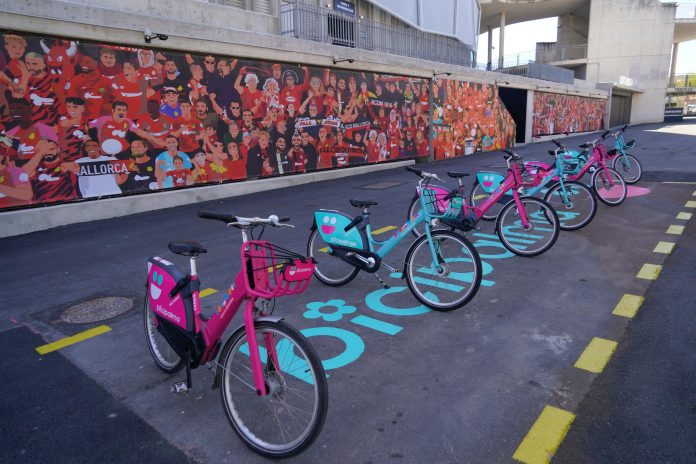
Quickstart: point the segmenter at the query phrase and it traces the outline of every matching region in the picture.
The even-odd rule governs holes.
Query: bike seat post
[[[190,256],[190,268],[191,270],[190,275],[193,277],[197,275],[196,260],[196,256]]]

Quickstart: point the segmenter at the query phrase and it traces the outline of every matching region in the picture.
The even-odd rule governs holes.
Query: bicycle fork
[[[248,299],[245,303],[244,320],[244,324],[247,336],[247,341],[252,368],[255,388],[257,396],[264,396],[268,394],[264,376],[264,369],[261,361],[260,350],[256,335],[254,313],[254,300]],[[264,343],[266,348],[267,364],[271,363],[276,371],[280,372],[280,366],[275,346],[275,341],[272,334],[266,333],[264,336]]]

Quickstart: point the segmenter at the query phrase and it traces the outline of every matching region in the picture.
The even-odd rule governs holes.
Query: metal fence
[[[302,3],[280,5],[280,32],[283,36],[334,44],[342,46],[371,50],[415,58],[471,67],[473,55],[473,51],[471,47],[453,38],[427,33],[406,27],[392,26],[371,20],[338,12],[330,9]]]

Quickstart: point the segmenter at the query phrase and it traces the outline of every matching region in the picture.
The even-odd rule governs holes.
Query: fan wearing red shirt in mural
[[[318,153],[317,169],[327,169],[333,167],[334,163],[334,157],[332,148],[334,143],[329,137],[329,129],[326,127],[320,127],[318,134],[318,139],[315,146]]]
[[[24,65],[22,58],[26,52],[27,44],[26,39],[21,36],[13,34],[3,34],[4,44],[5,49],[9,57],[9,61],[4,71],[9,79],[17,84],[24,73]]]
[[[377,144],[377,131],[371,130],[369,133],[368,140],[366,144],[367,159],[368,163],[376,163],[379,159],[379,148]]]
[[[191,170],[183,167],[184,163],[183,158],[177,155],[173,157],[174,170],[168,170],[165,175],[165,178],[171,178],[174,187],[182,187],[188,185],[192,185],[193,178]]]
[[[189,97],[191,101],[196,101],[203,97],[207,96],[208,94],[206,86],[202,83],[203,77],[203,69],[199,64],[195,63],[191,63],[189,67],[191,75],[192,76],[188,83],[188,91]]]
[[[28,204],[31,202],[33,195],[30,179],[28,173],[22,168],[16,167],[0,150],[0,209]]]
[[[263,104],[263,92],[257,89],[258,83],[258,78],[256,74],[247,72],[247,67],[242,67],[237,77],[235,84],[235,88],[239,93],[241,97],[243,110],[251,110],[254,120],[263,117],[264,111]],[[243,77],[246,85],[244,86],[240,85]]]
[[[211,141],[207,134],[204,134],[204,138],[207,152],[210,154],[211,161],[207,164],[208,182],[221,182],[232,179],[231,175],[232,173],[228,161],[228,156],[223,147],[222,143],[218,141]]]
[[[283,86],[280,92],[280,102],[283,107],[286,108],[290,102],[297,108],[301,105],[303,93],[309,88],[309,70],[307,66],[302,66],[304,73],[304,77],[301,85],[297,81],[297,75],[294,71],[288,70],[284,72]]]
[[[424,132],[419,129],[416,133],[416,152],[417,156],[428,156],[429,152],[428,141],[424,136]]]
[[[125,62],[123,65],[123,72],[115,77],[112,83],[113,93],[116,99],[124,102],[128,104],[128,118],[133,119],[140,115],[145,105],[148,89],[152,94],[154,91],[150,89],[146,80],[142,78],[133,63]]]
[[[170,134],[174,128],[174,123],[172,119],[165,115],[162,115],[159,111],[159,103],[154,100],[149,100],[147,103],[147,113],[141,114],[138,118],[138,127],[152,135],[152,136],[163,140],[166,136]]]
[[[387,129],[387,133],[389,142],[390,159],[394,159],[398,158],[400,149],[400,143],[402,139],[402,135],[400,127],[400,123],[398,119],[397,111],[393,108],[390,112],[389,121]]]
[[[22,167],[31,179],[34,203],[41,203],[72,200],[78,198],[77,184],[76,177],[73,171],[67,168],[67,163],[63,163],[60,154],[60,148],[56,142],[51,140],[42,140],[36,147],[35,153],[31,160]]]
[[[126,102],[116,101],[112,103],[112,116],[104,116],[88,123],[90,127],[98,129],[98,138],[101,150],[108,155],[113,156],[122,153],[128,149],[130,145],[127,139],[127,132],[131,131],[156,146],[163,146],[164,143],[136,126],[131,120],[126,117],[127,111],[127,106]]]
[[[336,142],[333,148],[337,166],[342,167],[348,165],[349,159],[349,152],[350,144],[344,140],[344,131],[341,129],[339,129],[336,134]]]
[[[178,118],[174,119],[176,130],[172,133],[177,136],[179,140],[179,149],[187,154],[192,155],[200,149],[201,143],[203,136],[203,126],[199,120],[192,113],[192,104],[187,100],[182,100],[180,103],[182,113]]]
[[[123,72],[122,65],[117,62],[116,51],[104,47],[99,50],[99,70],[102,75],[112,81],[115,77]]]
[[[27,98],[33,103],[33,121],[37,123],[42,123],[52,126],[56,124],[58,119],[58,107],[60,103],[59,96],[54,89],[54,81],[53,76],[46,72],[46,65],[43,56],[35,52],[30,52],[25,55],[24,61],[31,76],[28,83],[28,88],[26,92]]]
[[[84,99],[85,103],[85,115],[87,119],[92,120],[108,113],[108,108],[112,100],[112,89],[110,80],[102,76],[97,66],[97,61],[91,56],[85,53],[82,53],[78,62],[81,73],[76,75],[67,85],[67,95]]]
[[[292,138],[292,146],[287,155],[291,165],[293,173],[302,173],[306,172],[306,167],[308,162],[308,158],[302,146],[301,138],[296,132]]]
[[[227,151],[229,156],[230,178],[234,180],[238,180],[245,179],[247,170],[246,165],[246,160],[241,158],[237,142],[229,142],[227,145]]]
[[[58,125],[59,137],[59,142],[63,158],[67,161],[74,161],[81,157],[80,149],[82,144],[88,136],[88,126],[87,121],[84,115],[85,109],[85,101],[77,97],[70,97],[66,99],[66,115],[60,117]]]
[[[7,131],[6,136],[11,139],[13,143],[12,148],[8,150],[8,155],[11,160],[18,160],[22,162],[32,159],[36,152],[35,149],[40,140],[48,140],[57,141],[57,134],[54,129],[42,123],[32,123],[32,108],[29,102],[22,100],[18,100],[10,103],[10,115],[13,121],[17,121],[18,125]]]

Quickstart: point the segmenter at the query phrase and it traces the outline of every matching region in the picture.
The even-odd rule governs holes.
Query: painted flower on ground
[[[312,302],[307,304],[308,311],[304,312],[304,317],[311,319],[321,318],[325,321],[330,322],[340,321],[344,315],[351,314],[356,312],[356,307],[346,305],[345,301],[341,299],[335,299],[325,302]]]

